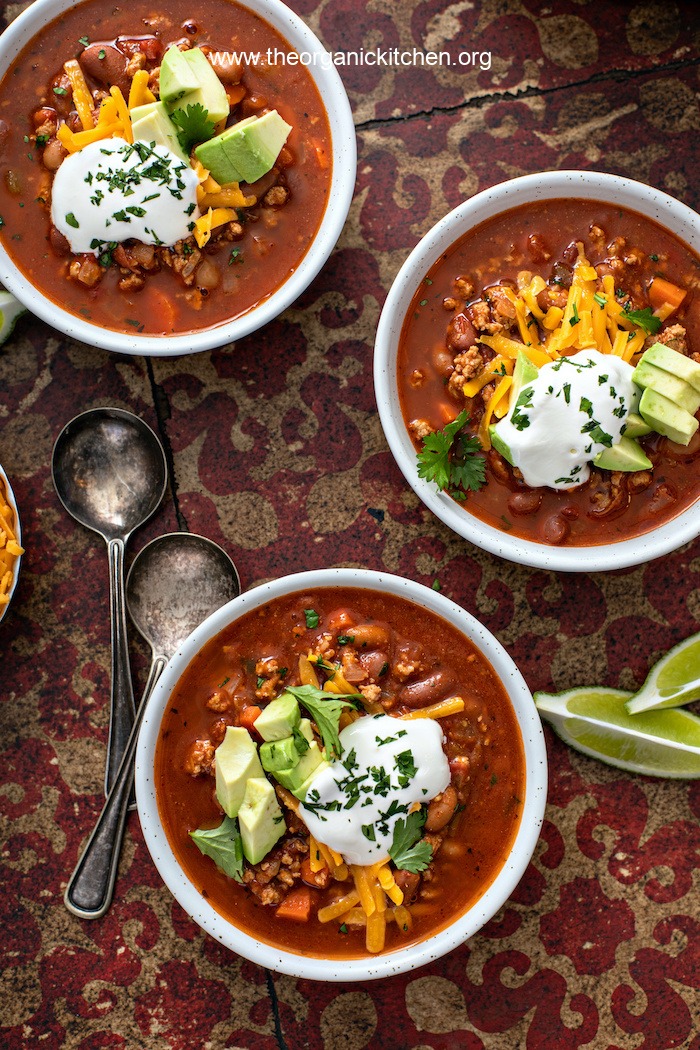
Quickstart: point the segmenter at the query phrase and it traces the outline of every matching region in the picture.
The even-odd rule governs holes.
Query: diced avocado
[[[641,416],[653,430],[667,437],[678,444],[687,445],[692,437],[698,429],[699,423],[695,417],[656,391],[647,387],[643,392],[639,407]]]
[[[189,158],[184,152],[178,140],[177,130],[170,119],[165,104],[159,101],[138,107],[131,111],[132,121],[132,127],[134,140],[149,143],[154,142],[158,145],[165,146],[185,163],[189,165]]]
[[[247,782],[244,796],[238,814],[238,818],[244,855],[251,864],[256,864],[265,857],[286,830],[284,817],[271,783],[264,776],[259,778],[250,778]]]
[[[260,746],[260,760],[265,771],[274,773],[278,770],[284,770],[292,768],[298,763],[300,756],[293,736],[289,736],[282,739],[265,742]]]
[[[308,750],[300,757],[298,762],[291,768],[276,771],[274,775],[278,782],[293,793],[314,773],[324,760],[323,755],[315,740],[309,744]]]
[[[173,83],[177,91],[184,86],[183,92],[171,100],[165,99],[167,106],[171,111],[177,108],[185,110],[189,106],[199,104],[207,111],[208,119],[216,124],[228,116],[230,109],[226,90],[202,51],[197,47],[180,53],[187,67],[187,73],[183,73],[182,77]],[[162,65],[161,68],[161,98],[163,98],[162,89]],[[178,76],[180,67],[178,58],[177,62]],[[186,86],[193,83],[192,87]],[[171,48],[166,55],[170,54]]]
[[[198,146],[195,151],[197,158],[211,173],[214,179],[222,184],[231,181],[254,183],[272,168],[291,130],[291,126],[286,123],[275,109],[260,117],[248,118],[227,129],[219,135]]]
[[[305,801],[309,789],[319,774],[330,765],[327,761],[323,760],[314,770],[310,776],[301,784],[292,790],[292,792],[301,802]]]
[[[247,730],[241,727],[228,726],[223,740],[215,752],[216,795],[219,803],[229,817],[235,817],[238,813],[245,793],[247,781],[251,778],[264,777],[256,746]]]
[[[686,381],[696,390],[700,392],[700,364],[664,344],[656,342],[644,354],[641,360],[646,361]]]
[[[633,381],[642,388],[650,388],[656,391],[693,415],[700,409],[700,393],[691,386],[684,380],[656,366],[643,357],[632,374]]]
[[[171,45],[165,53],[160,66],[159,87],[160,100],[172,108],[188,93],[195,91],[199,85],[199,80],[189,60],[185,56],[190,52],[182,51],[175,45]]]
[[[617,444],[598,453],[593,460],[594,465],[603,469],[619,471],[638,471],[648,469],[652,469],[653,465],[636,441],[624,434]]]
[[[499,434],[497,424],[489,424],[489,434],[493,448],[509,463],[513,465],[512,451],[507,444]]]
[[[517,357],[513,373],[513,382],[511,386],[510,403],[514,407],[521,390],[524,385],[533,381],[537,378],[538,373],[538,369],[523,351],[519,351]]]
[[[254,722],[254,727],[265,741],[276,741],[292,735],[295,728],[299,726],[301,716],[296,698],[290,693],[285,692],[266,707]]]
[[[651,427],[643,420],[641,416],[634,412],[630,412],[627,418],[624,436],[632,438],[637,438],[648,435],[651,431]]]
[[[301,733],[309,743],[313,743],[315,739],[312,727],[311,722],[308,718],[302,718],[299,723],[299,730]]]

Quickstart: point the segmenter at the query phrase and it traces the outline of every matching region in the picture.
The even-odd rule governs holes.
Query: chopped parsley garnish
[[[626,318],[640,327],[649,334],[654,335],[662,328],[662,320],[654,314],[650,306],[640,310],[630,310],[625,307],[624,314]]]
[[[75,213],[70,212],[65,215],[65,220],[67,224],[73,228],[79,228],[79,223],[74,214]]]
[[[237,248],[233,248],[231,252],[229,258],[228,263],[229,267],[235,263],[243,263],[243,256],[241,250]]]
[[[574,326],[579,323],[580,319],[578,312],[576,303],[573,303],[572,310],[572,316],[569,321],[570,326]]]
[[[591,419],[593,415],[593,407],[592,403],[589,399],[585,397],[581,397],[579,409],[582,413],[586,414]]]
[[[656,262],[658,261],[659,257],[656,253],[651,253],[649,257],[651,261]]]
[[[200,829],[189,833],[200,852],[212,858],[218,867],[228,876],[239,882],[243,882],[243,855],[242,840],[236,819],[226,816],[219,827],[211,829]]]
[[[532,399],[534,395],[534,388],[531,386],[526,386],[520,393],[518,397],[511,416],[511,422],[520,432],[530,426],[530,419],[528,415],[519,410],[532,407]]]
[[[99,60],[104,60],[106,56],[106,52],[105,49],[100,49],[97,56]]]
[[[220,684],[218,688],[223,688],[230,680],[230,676],[226,676]]]
[[[49,139],[49,134],[41,133],[36,135],[36,142],[37,146],[42,147],[48,143]]]
[[[469,414],[464,409],[456,418],[442,430],[429,434],[424,438],[422,451],[417,454],[418,474],[423,479],[434,482],[438,488],[445,491],[456,500],[465,499],[467,491],[475,491],[485,483],[485,463],[483,458],[477,454],[482,450],[478,439],[461,433],[469,420]]]
[[[378,678],[382,677],[386,675],[389,669],[389,665],[386,661],[380,669],[377,676]]]
[[[593,298],[596,303],[601,309],[605,307],[607,303],[607,297],[600,293],[595,293]]]
[[[176,109],[170,114],[170,118],[178,129],[178,140],[185,153],[189,153],[193,145],[211,139],[215,133],[215,123],[208,119],[208,111],[199,103],[189,105],[184,109],[180,108]]]
[[[312,609],[305,609],[304,612],[305,620],[307,628],[313,629],[319,626],[319,617],[316,611]]]
[[[59,86],[53,88],[53,93],[59,96],[65,96],[67,93],[67,89]]]
[[[354,636],[350,635],[337,635],[337,645],[343,646],[354,642]]]
[[[372,842],[376,842],[376,835],[374,826],[371,824],[366,825],[362,825],[361,828],[363,834],[368,841]]]
[[[79,37],[78,42],[81,46],[86,47],[89,45],[89,39],[86,35]]]
[[[136,206],[127,206],[125,210],[130,214],[138,218],[142,217],[147,214],[144,208]]]
[[[389,850],[389,854],[397,869],[413,872],[421,872],[428,866],[432,858],[432,848],[428,842],[419,841],[425,819],[422,811],[416,811],[405,818],[399,818],[395,824],[392,844]]]
[[[570,404],[571,383],[564,383],[562,387],[566,404]]]

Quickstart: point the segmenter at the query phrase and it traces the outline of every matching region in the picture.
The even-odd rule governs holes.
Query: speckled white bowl
[[[546,753],[541,724],[530,693],[518,669],[495,637],[459,606],[442,595],[408,579],[362,569],[336,568],[291,575],[249,590],[213,614],[188,639],[169,662],[148,704],[140,734],[136,759],[136,789],[139,814],[146,843],[161,876],[176,899],[197,924],[231,950],[256,963],[288,975],[324,981],[360,981],[395,975],[436,960],[471,937],[496,913],[517,886],[534,851],[543,819],[547,787]],[[225,919],[206,901],[184,873],[169,844],[159,816],[154,779],[154,755],[163,714],[180,676],[203,646],[242,615],[278,597],[319,587],[358,587],[404,597],[448,620],[468,637],[488,659],[508,693],[520,727],[526,761],[526,786],[522,817],[515,841],[506,863],[478,901],[447,928],[417,944],[379,956],[345,961],[306,957],[259,942]]]
[[[74,315],[43,295],[14,264],[4,247],[0,244],[0,283],[10,291],[33,313],[63,333],[89,344],[120,353],[142,356],[174,356],[198,352],[231,343],[259,329],[280,314],[298,298],[316,276],[334,248],[345,222],[353,195],[356,170],[356,139],[352,113],[342,81],[326,50],[306,24],[280,0],[234,0],[271,24],[298,53],[309,55],[308,68],[325,106],[331,130],[333,166],[327,207],[316,235],[298,266],[285,282],[264,301],[240,317],[211,328],[173,336],[151,336],[111,331]],[[65,11],[79,5],[84,0],[35,0],[3,33],[0,57],[0,80],[25,45],[49,23]]]
[[[16,500],[8,478],[2,466],[0,464],[0,486],[7,495],[7,501],[14,513],[14,526],[17,542],[21,545],[21,524]],[[0,606],[0,622],[6,614],[11,604],[13,595],[17,585],[20,573],[20,567],[22,558],[21,556],[15,559],[13,571],[13,578],[8,592],[9,596],[9,603]]]
[[[623,177],[592,171],[558,171],[537,173],[510,180],[475,195],[440,220],[414,248],[394,280],[381,315],[375,343],[374,380],[379,413],[387,441],[402,473],[424,504],[453,531],[484,550],[517,563],[546,569],[587,572],[617,569],[647,562],[680,547],[700,534],[700,508],[692,506],[662,526],[632,539],[593,546],[549,546],[513,536],[478,519],[433,485],[418,476],[415,451],[402,416],[397,383],[397,355],[402,326],[413,296],[428,270],[449,247],[471,229],[502,212],[531,202],[563,198],[591,199],[623,206],[652,218],[700,253],[700,219],[693,210],[661,191]]]

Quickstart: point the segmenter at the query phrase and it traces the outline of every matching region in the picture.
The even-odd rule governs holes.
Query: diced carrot
[[[278,907],[275,913],[277,917],[299,922],[305,922],[309,920],[311,912],[312,902],[312,892],[310,888],[304,885],[296,888],[290,892],[284,900]]]
[[[328,157],[325,148],[318,143],[314,143],[314,149],[317,162],[320,168],[324,169],[328,168]]]
[[[239,717],[240,726],[249,730],[249,731],[254,728],[254,722],[262,713],[261,708],[255,705],[251,705],[243,709]]]
[[[655,277],[652,281],[650,285],[648,294],[649,300],[654,309],[658,309],[667,303],[672,306],[674,310],[680,306],[686,296],[687,291],[660,277]]]
[[[149,308],[148,312],[150,324],[153,328],[161,328],[164,334],[169,334],[174,331],[176,318],[174,306],[167,296],[155,287],[148,287],[140,294],[148,298]]]
[[[325,878],[328,868],[325,864],[316,872],[312,870],[312,863],[310,858],[306,857],[301,864],[301,875],[303,882],[312,887],[318,887]]]

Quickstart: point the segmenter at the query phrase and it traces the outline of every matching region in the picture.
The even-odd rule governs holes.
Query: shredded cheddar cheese
[[[9,594],[16,569],[16,561],[25,552],[17,540],[15,517],[14,512],[9,503],[2,478],[0,478],[0,618],[9,603]]]

